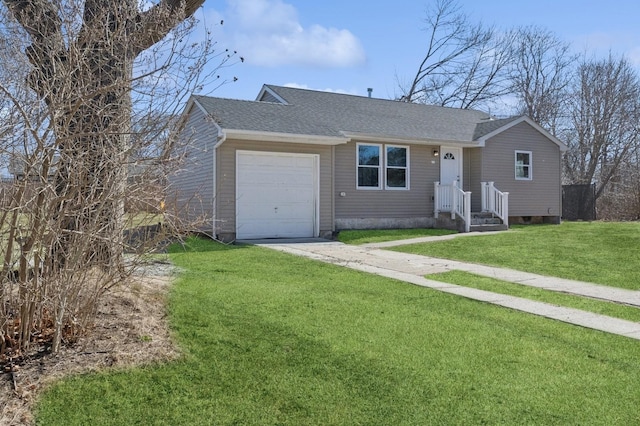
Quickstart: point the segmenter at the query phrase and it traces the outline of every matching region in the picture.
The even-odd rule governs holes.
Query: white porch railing
[[[463,219],[465,226],[465,232],[469,232],[471,221],[471,192],[466,192],[459,188],[455,180],[451,185],[441,185],[439,181],[434,183],[434,217],[437,219],[440,212],[451,212],[451,219],[455,219],[456,215]]]
[[[508,210],[508,200],[509,192],[502,192],[495,188],[494,182],[481,182],[482,211],[493,213],[501,219],[504,225],[508,226],[508,219],[509,215]]]
[[[440,212],[451,212],[453,203],[452,198],[452,185],[441,185],[440,182],[434,182],[434,215],[437,219]]]

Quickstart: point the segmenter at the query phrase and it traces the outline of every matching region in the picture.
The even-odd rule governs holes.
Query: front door
[[[446,147],[442,146],[440,150],[440,185],[452,185],[454,181],[458,183],[458,187],[462,187],[462,148]]]

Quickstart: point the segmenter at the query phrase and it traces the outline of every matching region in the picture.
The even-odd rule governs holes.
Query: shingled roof
[[[493,120],[486,112],[433,106],[358,96],[269,85],[265,85],[256,101],[249,101],[200,96],[193,97],[207,112],[223,130],[235,130],[333,137],[347,137],[357,135],[365,135],[407,140],[471,143],[519,117],[504,120]]]

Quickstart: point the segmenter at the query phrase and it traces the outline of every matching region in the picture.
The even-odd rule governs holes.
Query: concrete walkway
[[[439,237],[429,237],[360,246],[347,245],[339,242],[317,239],[293,240],[265,240],[244,242],[358,270],[465,297],[589,328],[640,340],[640,323],[610,317],[573,308],[568,308],[522,298],[430,280],[423,277],[428,274],[457,270],[548,290],[577,295],[640,307],[640,291],[622,289],[539,275],[507,269],[384,250],[380,248],[412,243],[471,236],[471,234],[456,234]]]

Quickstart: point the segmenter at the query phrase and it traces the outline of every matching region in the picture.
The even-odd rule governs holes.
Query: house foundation
[[[350,218],[336,219],[335,222],[336,230],[367,229],[399,229],[422,228],[434,228],[436,224],[435,218],[431,217],[414,217],[410,218]]]

